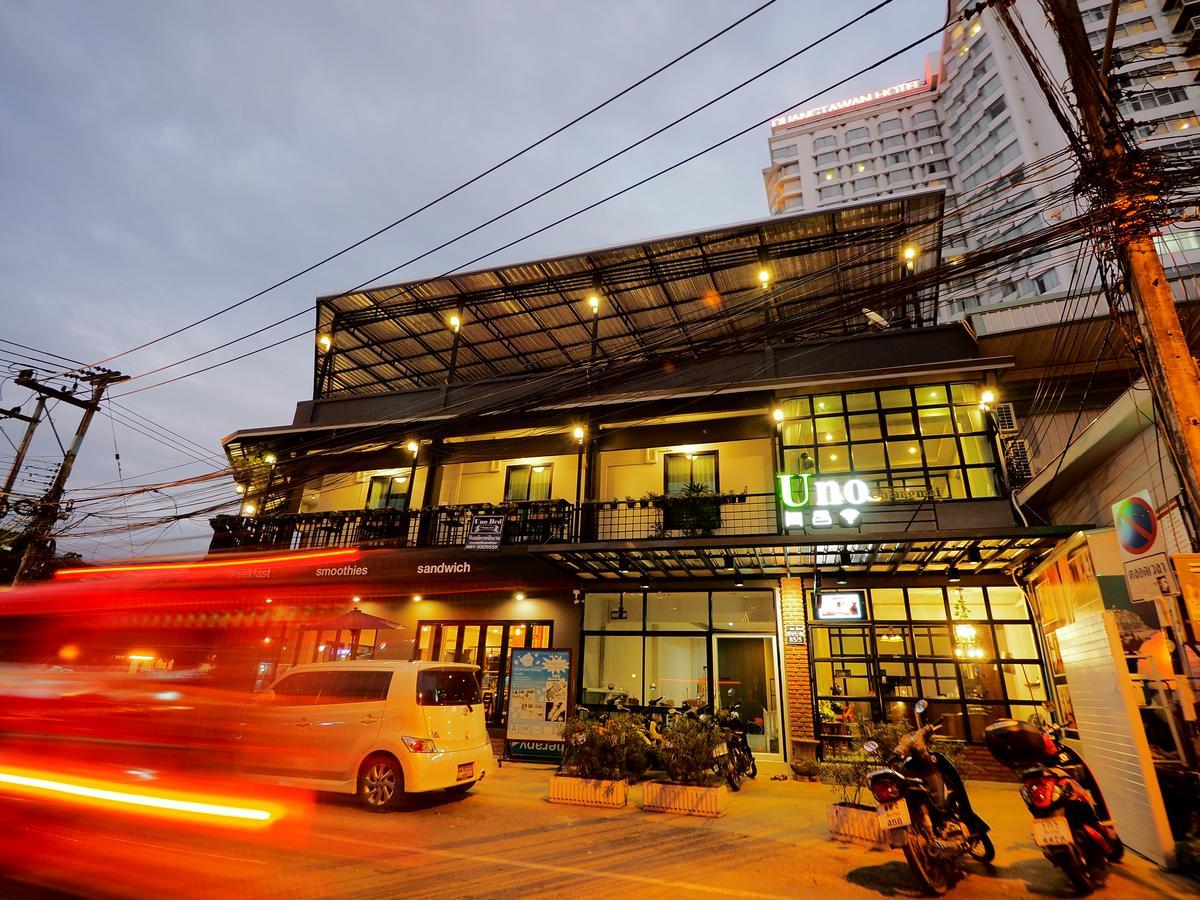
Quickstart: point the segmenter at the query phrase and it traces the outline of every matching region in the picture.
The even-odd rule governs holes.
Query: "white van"
[[[299,665],[280,677],[264,695],[246,737],[250,768],[279,783],[341,793],[356,793],[367,810],[384,811],[395,806],[402,794],[436,790],[467,791],[495,767],[475,665],[426,661],[346,661]]]

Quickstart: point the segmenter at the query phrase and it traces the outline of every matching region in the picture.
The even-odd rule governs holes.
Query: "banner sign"
[[[479,550],[494,551],[500,549],[505,523],[505,514],[473,514],[469,522],[464,548],[466,550]]]
[[[567,649],[515,649],[510,656],[508,702],[506,737],[510,756],[516,756],[523,744],[532,749],[528,756],[545,758],[545,744],[562,744],[562,729],[567,717],[571,674],[571,651]]]
[[[1149,491],[1143,490],[1112,505],[1112,514],[1124,565],[1125,578],[1130,598],[1133,602],[1153,602],[1167,598],[1173,599],[1179,590],[1159,527],[1153,499]]]

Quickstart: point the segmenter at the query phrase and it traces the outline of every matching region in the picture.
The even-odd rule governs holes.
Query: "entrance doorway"
[[[504,724],[509,656],[511,651],[529,648],[547,648],[552,646],[552,622],[500,620],[486,621],[421,621],[418,626],[418,638],[413,659],[468,663],[480,666],[480,678],[486,718],[489,725],[499,726]]]
[[[782,753],[782,729],[778,697],[778,665],[774,636],[717,634],[713,636],[714,689],[716,708],[729,708],[740,703],[739,714],[747,726],[749,745],[756,755],[776,755]]]

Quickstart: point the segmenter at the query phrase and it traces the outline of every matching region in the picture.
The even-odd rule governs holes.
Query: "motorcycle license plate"
[[[720,743],[714,748],[713,753],[714,758],[718,758],[727,755],[728,751],[726,743]]]
[[[1032,833],[1036,845],[1040,847],[1069,845],[1075,843],[1068,822],[1063,816],[1044,819],[1034,819]]]
[[[877,811],[881,827],[886,830],[909,826],[911,822],[909,810],[906,802],[901,800],[877,804]]]

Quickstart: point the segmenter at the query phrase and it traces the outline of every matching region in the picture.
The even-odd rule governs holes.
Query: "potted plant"
[[[615,808],[627,805],[628,784],[642,776],[648,765],[648,745],[636,719],[632,714],[615,714],[602,723],[582,709],[565,723],[563,728],[564,750],[563,763],[550,780],[549,802]]]
[[[868,722],[858,724],[858,738],[843,755],[829,759],[819,765],[820,782],[831,787],[835,799],[828,809],[828,821],[831,835],[834,839],[876,849],[887,849],[889,845],[888,837],[880,827],[875,805],[861,802],[870,772],[883,766],[900,739],[908,731],[903,726]],[[869,752],[863,745],[871,745]]]
[[[722,748],[723,739],[719,728],[711,721],[681,715],[675,717],[664,730],[659,755],[669,781],[647,781],[643,787],[643,810],[710,817],[723,816],[729,805],[729,792],[716,770],[715,762]]]
[[[795,776],[796,780],[800,781],[815,782],[819,781],[820,764],[814,760],[810,759],[799,759],[791,761],[790,766]]]

